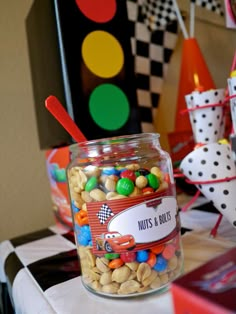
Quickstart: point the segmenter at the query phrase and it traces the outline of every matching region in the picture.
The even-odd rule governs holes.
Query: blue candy
[[[85,225],[81,227],[76,230],[77,232],[77,239],[79,244],[83,246],[86,246],[91,244],[91,231],[89,226],[87,225]]]
[[[107,167],[106,169],[105,167],[102,171],[102,174],[109,175],[114,175],[119,176],[120,171],[116,169],[113,167]]]
[[[79,211],[79,208],[76,207],[73,201],[71,202],[71,206],[73,213],[75,213]]]
[[[142,262],[146,262],[148,259],[148,255],[149,255],[147,251],[145,250],[141,250],[137,252],[136,257],[136,261],[140,263]]]
[[[165,270],[167,267],[167,260],[165,259],[160,255],[158,255],[156,264],[154,265],[153,269],[160,272]]]
[[[79,245],[83,246],[87,246],[89,242],[88,239],[81,234],[80,233],[77,237],[77,242],[78,240]]]
[[[91,234],[90,227],[87,225],[83,225],[85,226],[82,226],[80,230],[80,234],[81,234],[89,241],[87,242],[91,241]]]

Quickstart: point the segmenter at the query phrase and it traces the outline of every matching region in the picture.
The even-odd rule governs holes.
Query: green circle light
[[[128,100],[126,96],[122,90],[118,87],[112,84],[102,84],[94,89],[90,96],[89,103],[89,110],[93,120],[100,127],[106,130],[112,131],[120,129],[127,121],[130,113],[130,108]]]

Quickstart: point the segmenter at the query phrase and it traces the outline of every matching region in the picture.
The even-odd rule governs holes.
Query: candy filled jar
[[[159,134],[153,133],[137,134],[84,142],[72,146],[72,160],[67,169],[67,175],[75,237],[82,274],[82,282],[87,289],[99,295],[115,297],[128,297],[164,291],[168,288],[169,284],[182,273],[183,265],[183,253],[181,243],[180,226],[171,159],[167,153],[161,149],[159,141]]]

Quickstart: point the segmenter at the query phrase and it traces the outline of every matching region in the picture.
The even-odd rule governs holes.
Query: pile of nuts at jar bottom
[[[98,293],[124,296],[134,294],[140,294],[158,290],[165,286],[176,278],[182,272],[182,257],[175,244],[179,235],[177,235],[172,241],[162,245],[159,245],[149,250],[136,252],[136,256],[140,252],[146,252],[146,262],[138,262],[134,255],[130,254],[133,256],[133,261],[120,263],[118,268],[111,268],[111,261],[105,257],[99,257],[93,254],[91,247],[80,246],[78,249],[80,258],[83,280],[84,284],[93,290]],[[127,258],[129,253],[132,253],[127,251]]]

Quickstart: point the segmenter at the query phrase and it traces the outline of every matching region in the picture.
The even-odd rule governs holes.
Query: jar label
[[[177,216],[177,203],[175,197],[158,193],[153,193],[149,195],[99,202],[95,202],[87,203],[88,214],[92,237],[93,249],[94,254],[110,252],[118,252],[135,251],[147,249],[167,241],[175,236],[178,231]]]

